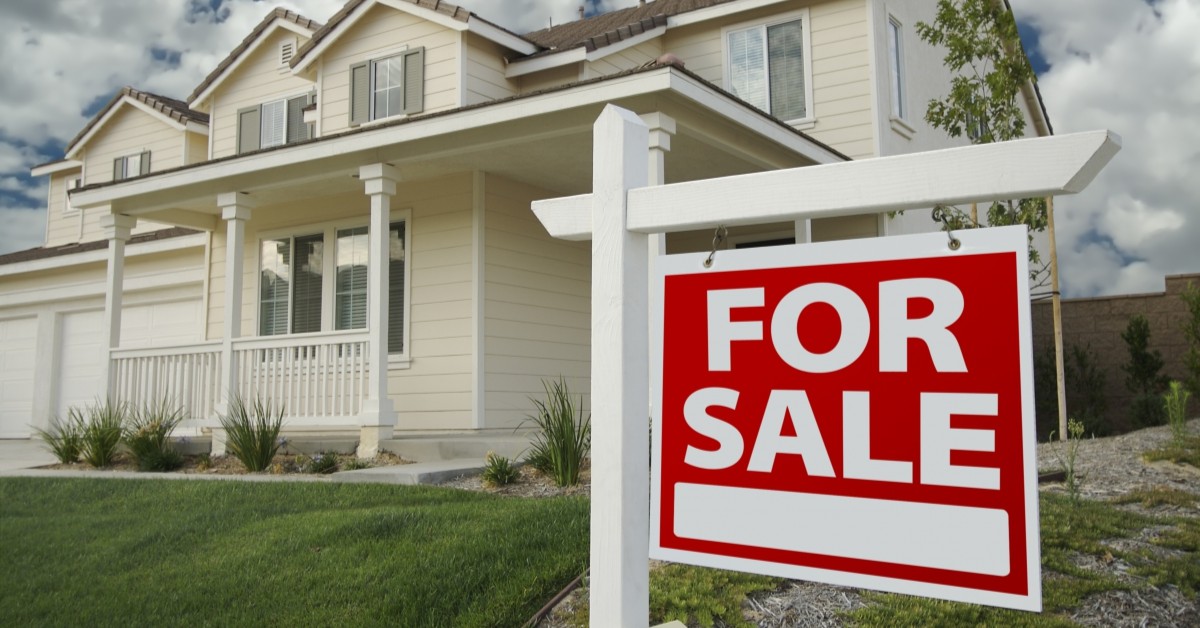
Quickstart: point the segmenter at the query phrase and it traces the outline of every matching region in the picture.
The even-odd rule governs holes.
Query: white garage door
[[[29,425],[32,420],[34,358],[37,330],[37,318],[0,321],[0,438],[27,438],[31,435]]]
[[[140,348],[172,346],[197,342],[201,337],[201,302],[197,300],[184,301],[127,307],[125,307],[122,317],[121,348]]]
[[[83,407],[94,403],[102,396],[103,390],[101,375],[103,337],[101,333],[103,326],[103,313],[99,311],[62,314],[61,320],[58,368],[58,396],[55,407],[56,414],[65,418],[70,407]]]

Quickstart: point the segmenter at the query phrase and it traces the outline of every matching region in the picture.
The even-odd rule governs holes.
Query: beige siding
[[[187,135],[185,160],[186,164],[196,164],[207,160],[208,156],[208,136],[203,134],[189,132]]]
[[[572,64],[519,77],[521,88],[521,93],[526,94],[557,87],[578,81],[580,77],[580,64]]]
[[[819,219],[812,220],[811,227],[812,241],[819,242],[874,237],[879,235],[879,223],[876,215],[860,215],[844,217]]]
[[[658,38],[614,53],[592,62],[585,62],[585,78],[592,78],[611,75],[636,68],[648,62],[654,61],[663,54],[662,39]]]
[[[492,101],[516,95],[519,91],[517,83],[505,77],[505,64],[502,57],[507,51],[489,41],[468,33],[466,37],[467,44],[465,105],[470,105]]]
[[[411,250],[407,258],[411,266],[411,367],[389,371],[389,390],[398,412],[398,429],[466,429],[474,427],[472,411],[472,377],[471,180],[468,174],[400,185],[391,207],[395,210],[410,210]],[[311,233],[329,224],[347,227],[366,224],[370,214],[368,196],[355,194],[256,208],[246,236],[243,306],[240,316],[242,336],[257,336],[259,242],[264,236]],[[225,285],[225,237],[220,231],[214,235],[210,272],[208,338],[215,339],[223,336]]]
[[[210,113],[210,131],[213,135],[213,159],[237,154],[237,112],[241,109],[307,93],[314,89],[314,83],[308,79],[291,75],[289,69],[280,64],[280,45],[289,40],[302,44],[305,40],[292,31],[277,29],[262,42],[253,52],[246,56],[238,67],[215,90],[212,97],[216,105]]]
[[[108,121],[88,142],[84,148],[85,185],[112,182],[114,159],[151,151],[151,171],[155,172],[177,167],[183,165],[182,140],[183,131],[172,127],[160,116],[148,113],[132,105],[122,104]]]
[[[322,92],[319,98],[322,135],[328,135],[349,129],[349,69],[352,64],[392,55],[406,49],[425,47],[425,75],[424,114],[456,108],[459,100],[459,33],[415,16],[384,6],[375,6],[361,19],[343,33],[340,39],[322,54]]]
[[[718,249],[723,250],[735,248],[738,243],[762,241],[790,237],[794,237],[795,233],[794,223],[786,222],[747,226],[735,226],[727,229],[727,238]],[[714,236],[713,230],[697,230],[667,234],[667,254],[706,252],[711,250]]]
[[[486,427],[515,427],[532,411],[530,399],[543,397],[542,379],[565,377],[572,393],[588,395],[590,360],[590,247],[588,242],[567,242],[550,238],[530,210],[530,200],[546,196],[545,192],[489,175],[486,184],[485,251],[485,347]]]
[[[45,245],[51,247],[79,241],[81,216],[81,210],[67,211],[67,189],[73,179],[80,176],[80,170],[66,173],[56,173],[49,177],[49,188],[47,204],[47,228]]]

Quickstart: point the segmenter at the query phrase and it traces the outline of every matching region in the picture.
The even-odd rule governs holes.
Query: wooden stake
[[[1047,227],[1049,238],[1049,256],[1052,296],[1052,315],[1053,319],[1057,387],[1059,435],[1060,440],[1067,441],[1067,416],[1063,340],[1061,312],[1061,301],[1059,288],[1058,260],[1057,256],[1054,221],[1054,196],[1046,198],[1048,223]]]

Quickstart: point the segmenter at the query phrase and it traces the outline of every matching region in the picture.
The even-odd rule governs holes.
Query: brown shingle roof
[[[39,247],[0,255],[0,266],[22,262],[57,257],[89,251],[106,249],[108,245],[108,240],[98,240],[87,242],[62,245],[54,247]],[[175,227],[132,236],[128,244],[170,239],[200,232],[191,229]]]
[[[190,104],[218,78],[257,40],[276,19],[283,19],[294,23],[306,29],[319,31],[323,27],[320,23],[288,10],[281,8],[276,8],[265,16],[243,41],[229,53],[206,78],[201,82],[187,99]]]
[[[317,30],[311,39],[303,44],[291,60],[290,65],[294,67],[314,48],[331,33],[355,10],[367,0],[349,0],[338,12],[333,15],[325,25]],[[400,0],[415,6],[434,11],[462,22],[467,22],[472,14],[468,10],[453,4],[439,0]]]
[[[209,115],[190,109],[185,102],[176,99],[138,90],[130,86],[125,86],[103,107],[67,145],[65,152],[69,154],[78,142],[89,133],[110,110],[126,96],[133,98],[179,123],[194,122],[207,125],[209,121]]]
[[[542,47],[553,50],[562,50],[584,46],[590,51],[628,38],[666,23],[666,18],[683,13],[735,1],[731,0],[656,0],[643,5],[615,11],[525,34],[525,38]]]

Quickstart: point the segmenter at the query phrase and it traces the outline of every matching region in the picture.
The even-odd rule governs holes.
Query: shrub
[[[220,422],[227,435],[227,450],[242,463],[248,471],[258,472],[265,471],[280,448],[279,434],[282,426],[283,408],[276,410],[269,403],[257,399],[249,409],[240,398],[231,402],[228,412],[220,418]]]
[[[547,400],[531,400],[538,411],[521,424],[532,422],[539,428],[525,460],[533,467],[550,476],[559,487],[578,484],[581,467],[590,447],[590,417],[583,417],[582,396],[577,401],[572,398],[564,379],[560,377],[557,381],[543,381]]]
[[[1069,409],[1072,415],[1088,426],[1092,434],[1099,436],[1107,435],[1113,431],[1112,426],[1106,417],[1107,403],[1105,393],[1106,388],[1104,372],[1096,365],[1098,361],[1090,346],[1072,345],[1064,360],[1064,368]],[[1057,409],[1055,415],[1057,419]]]
[[[124,428],[124,441],[139,470],[144,471],[171,471],[183,466],[183,457],[170,443],[169,436],[184,418],[182,409],[175,407],[166,400],[131,410]]]
[[[115,462],[118,448],[122,438],[122,431],[128,411],[126,404],[109,400],[88,406],[86,410],[88,417],[87,421],[82,423],[80,455],[85,463],[97,468],[108,468]]]
[[[339,463],[335,453],[319,452],[314,455],[302,466],[301,470],[306,473],[321,474],[329,474],[337,472]]]
[[[1165,422],[1165,412],[1162,406],[1160,395],[1166,386],[1168,378],[1160,373],[1164,364],[1160,351],[1149,351],[1150,328],[1147,319],[1140,314],[1130,317],[1127,328],[1121,335],[1127,346],[1129,354],[1129,362],[1121,368],[1126,372],[1126,387],[1134,395],[1129,408],[1130,415],[1134,429],[1150,426],[1160,425]]]
[[[354,457],[342,463],[342,470],[347,471],[358,470],[370,468],[373,466],[370,461]]]
[[[70,408],[67,421],[62,421],[56,416],[50,421],[49,429],[33,428],[39,437],[46,443],[61,464],[71,464],[79,461],[82,443],[82,432],[84,421],[77,408]]]
[[[1200,288],[1190,282],[1187,287],[1182,293],[1181,297],[1188,311],[1188,315],[1183,324],[1183,332],[1188,344],[1188,350],[1184,357],[1184,361],[1188,374],[1185,383],[1192,394],[1200,398]]]
[[[1183,446],[1187,437],[1186,422],[1186,410],[1191,394],[1180,381],[1172,381],[1169,386],[1169,390],[1164,396],[1165,410],[1171,430],[1173,443],[1178,446]]]
[[[519,476],[519,470],[508,457],[499,455],[494,452],[488,452],[485,458],[485,465],[482,474],[482,482],[488,486],[503,486],[515,482]]]

